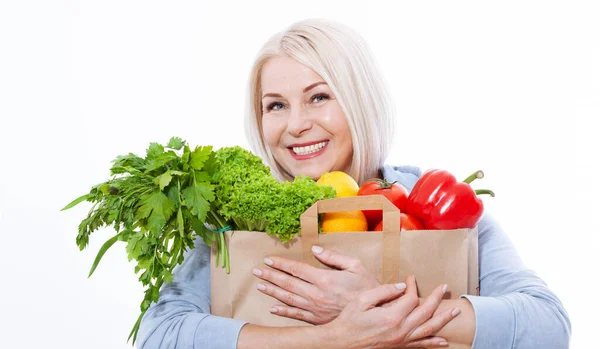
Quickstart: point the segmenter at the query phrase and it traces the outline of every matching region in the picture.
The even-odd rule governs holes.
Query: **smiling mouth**
[[[289,148],[293,151],[294,154],[299,155],[306,155],[318,152],[319,151],[325,147],[329,141],[325,141],[318,143],[307,146],[299,147],[293,147]]]

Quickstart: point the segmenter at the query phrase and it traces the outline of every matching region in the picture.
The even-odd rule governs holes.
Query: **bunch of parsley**
[[[302,176],[291,182],[280,183],[270,174],[270,170],[259,157],[240,147],[225,147],[213,152],[212,146],[196,146],[193,151],[181,138],[173,137],[166,146],[152,142],[143,158],[132,153],[116,157],[110,170],[112,178],[91,188],[90,192],[74,200],[61,210],[66,210],[84,201],[94,203],[88,214],[79,225],[76,242],[81,251],[88,246],[90,234],[102,226],[113,226],[117,233],[101,247],[90,270],[89,277],[93,273],[106,251],[118,241],[126,242],[127,259],[136,261],[135,272],[146,289],[140,308],[141,312],[129,336],[135,342],[142,317],[152,302],[158,302],[160,287],[166,282],[171,282],[173,269],[183,262],[185,251],[194,247],[194,240],[198,234],[209,246],[216,243],[217,267],[222,259],[222,264],[229,273],[229,258],[224,236],[220,232],[224,230],[243,230],[264,231],[287,242],[300,233],[300,215],[318,200],[336,197],[334,189],[328,186],[319,186],[311,178]]]
[[[216,171],[215,156],[211,146],[198,146],[192,151],[181,138],[173,137],[166,146],[151,142],[144,158],[131,153],[116,158],[113,162],[110,172],[113,177],[109,180],[93,187],[90,192],[76,199],[61,210],[66,210],[84,201],[92,201],[93,205],[85,219],[79,224],[76,242],[81,251],[88,246],[90,234],[102,226],[113,226],[117,233],[101,247],[89,273],[90,277],[106,251],[118,241],[126,242],[126,249],[129,261],[136,260],[135,272],[146,289],[144,298],[141,304],[141,313],[129,336],[135,342],[139,325],[143,315],[153,301],[158,301],[160,288],[164,282],[171,282],[173,268],[182,262],[187,248],[193,248],[196,233],[210,246],[214,235],[203,223],[212,223],[218,228],[222,228],[214,214],[209,218],[211,204],[215,199],[213,181]]]

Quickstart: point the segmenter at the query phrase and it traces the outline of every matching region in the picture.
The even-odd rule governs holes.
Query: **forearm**
[[[266,327],[249,324],[246,324],[241,330],[238,338],[237,349],[277,349],[281,348],[292,349],[341,349],[345,348],[344,344],[340,342],[335,333],[329,331],[323,326],[278,327]]]
[[[453,299],[451,300],[443,300],[434,314],[434,316],[442,312],[456,308],[460,309],[460,314],[448,323],[438,332],[435,335],[446,339],[450,344],[461,344],[469,347],[472,345],[475,332],[475,317],[474,310],[470,302],[466,299]]]

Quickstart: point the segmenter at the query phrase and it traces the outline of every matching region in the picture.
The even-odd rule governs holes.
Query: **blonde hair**
[[[361,36],[347,26],[335,22],[318,19],[309,19],[292,24],[287,30],[277,33],[266,42],[258,53],[250,73],[247,99],[246,124],[246,136],[255,153],[263,158],[272,171],[274,176],[281,180],[293,180],[292,176],[277,163],[264,141],[261,124],[262,110],[260,75],[263,67],[268,60],[276,56],[286,55],[315,71],[329,86],[339,103],[346,117],[352,137],[353,151],[352,163],[349,175],[361,183],[380,169],[384,163],[391,147],[394,130],[394,109],[383,78],[369,48]]]

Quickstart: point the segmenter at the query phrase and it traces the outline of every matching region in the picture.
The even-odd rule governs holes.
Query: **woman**
[[[464,296],[456,300],[441,300],[446,288],[442,285],[424,299],[417,298],[414,277],[399,285],[381,285],[354,258],[314,246],[316,258],[338,270],[316,269],[302,263],[274,257],[265,259],[265,267],[254,269],[253,274],[266,281],[259,284],[258,289],[285,304],[270,309],[274,314],[304,320],[317,326],[290,328],[267,328],[210,315],[209,251],[200,238],[175,273],[173,282],[163,288],[158,304],[153,304],[142,321],[138,341],[142,348],[362,348],[441,347],[454,343],[480,348],[567,348],[571,330],[568,315],[558,299],[534,273],[524,267],[516,251],[498,225],[486,214],[479,224],[480,296]],[[384,165],[393,137],[393,110],[382,79],[362,38],[345,26],[325,21],[310,20],[297,23],[272,38],[264,45],[252,69],[250,80],[247,131],[256,153],[262,156],[280,180],[289,180],[301,173],[316,179],[326,172],[343,170],[361,183],[367,178],[378,177],[400,182],[410,190],[421,174],[417,168]]]

